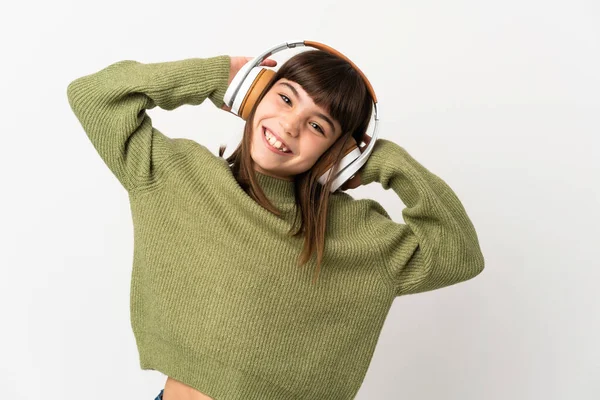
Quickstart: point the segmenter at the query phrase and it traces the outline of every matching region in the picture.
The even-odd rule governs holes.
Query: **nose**
[[[292,137],[297,137],[299,131],[298,126],[300,121],[300,117],[291,112],[281,116],[279,120],[280,125],[283,131],[288,135]]]

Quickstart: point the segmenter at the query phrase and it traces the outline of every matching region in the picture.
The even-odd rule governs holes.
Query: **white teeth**
[[[289,152],[289,151],[284,145],[282,148],[282,143],[274,137],[271,133],[266,130],[266,128],[262,128],[264,129],[264,134],[268,142],[274,147],[283,152]]]

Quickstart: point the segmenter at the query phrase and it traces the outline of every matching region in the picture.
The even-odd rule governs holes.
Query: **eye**
[[[282,94],[280,94],[280,96],[283,100],[286,103],[291,105],[291,100],[286,96]],[[287,99],[288,101],[285,100]],[[288,102],[289,100],[289,104]]]
[[[318,129],[323,135],[324,137],[325,133],[322,128],[318,125],[314,123],[313,123],[317,130]]]

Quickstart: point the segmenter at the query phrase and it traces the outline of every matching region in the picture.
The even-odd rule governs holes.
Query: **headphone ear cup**
[[[342,153],[343,153],[342,157],[338,166],[338,172],[344,169],[355,160],[360,156],[361,152],[354,138],[350,138],[352,139],[348,140]],[[321,184],[324,185],[328,178],[329,174],[333,173],[333,162],[325,163],[315,167],[315,174],[319,177],[318,179]]]
[[[246,121],[252,109],[258,98],[276,74],[276,71],[269,69],[261,68],[253,82],[251,84],[241,103],[238,114],[242,119]]]

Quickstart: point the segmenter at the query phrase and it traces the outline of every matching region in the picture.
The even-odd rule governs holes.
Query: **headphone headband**
[[[363,72],[358,66],[342,53],[327,45],[319,42],[305,40],[307,41],[295,41],[285,42],[269,49],[256,57],[252,60],[245,64],[236,76],[230,87],[236,89],[235,92],[228,96],[230,101],[225,101],[230,108],[241,86],[240,83],[246,79],[254,67],[258,66],[266,59],[272,55],[283,50],[299,47],[312,47],[329,53],[337,56],[348,62],[360,75],[365,83],[374,103],[375,111],[375,120],[379,120],[378,115],[378,100],[374,90],[369,80]]]

